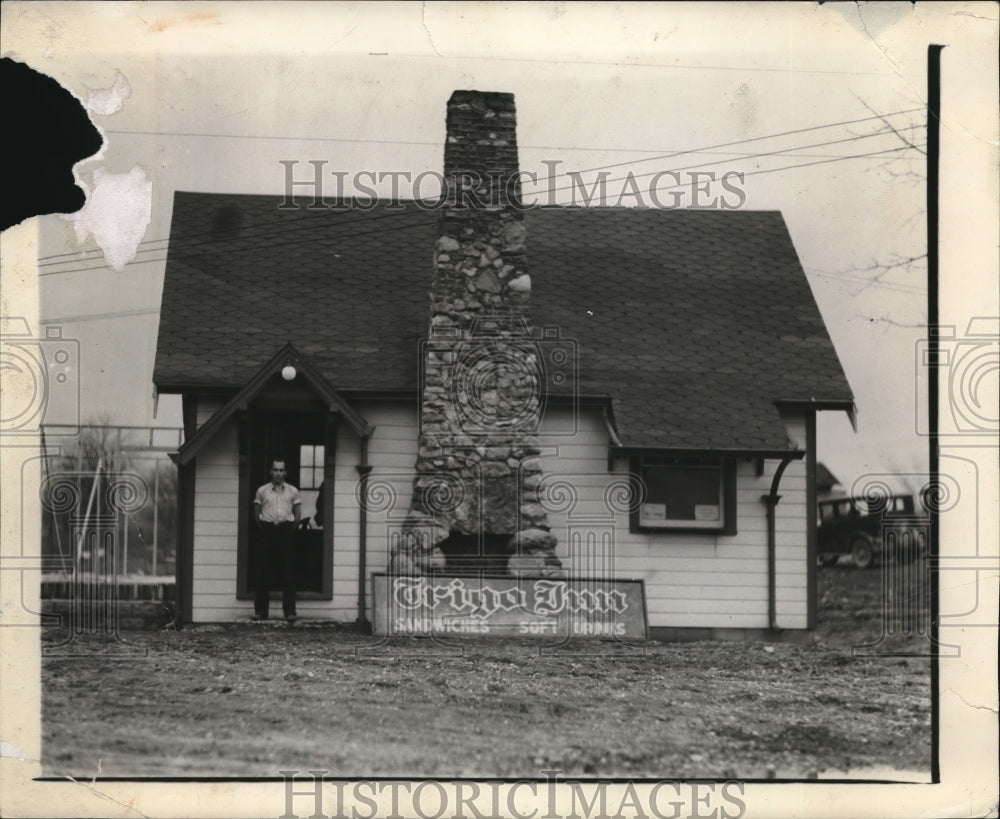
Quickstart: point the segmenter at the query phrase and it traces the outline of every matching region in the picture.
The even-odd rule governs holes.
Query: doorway
[[[271,461],[281,458],[286,462],[286,482],[299,489],[301,502],[301,519],[295,535],[297,590],[303,599],[328,597],[332,586],[332,554],[328,544],[332,547],[332,509],[324,508],[324,526],[318,526],[315,519],[316,506],[324,480],[328,447],[326,414],[318,412],[256,411],[250,413],[248,442],[249,496],[244,513],[248,515],[248,548],[240,551],[247,569],[239,574],[244,580],[241,595],[252,596],[255,589],[256,565],[260,533],[253,520],[253,499],[257,488],[269,480]],[[271,598],[280,599],[277,582]]]

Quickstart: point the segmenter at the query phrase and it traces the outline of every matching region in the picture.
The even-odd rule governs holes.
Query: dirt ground
[[[43,762],[45,775],[102,776],[277,776],[278,770],[327,770],[330,776],[394,776],[539,777],[542,770],[559,769],[569,776],[752,778],[830,776],[874,768],[930,771],[931,692],[925,637],[897,633],[877,650],[908,651],[925,656],[853,656],[850,646],[876,642],[883,631],[881,569],[858,570],[848,565],[819,568],[819,628],[800,643],[650,643],[632,646],[597,641],[547,647],[539,641],[451,642],[404,638],[388,643],[331,625],[242,624],[126,633],[128,658],[118,658],[123,648],[92,638],[50,649],[79,656],[46,657],[43,662]],[[49,647],[68,639],[66,633],[53,627],[42,638]],[[892,594],[914,594],[912,585]]]

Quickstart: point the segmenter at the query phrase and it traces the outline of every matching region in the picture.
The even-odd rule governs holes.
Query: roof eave
[[[648,447],[629,445],[615,446],[611,445],[609,449],[611,454],[624,456],[657,454],[681,457],[704,456],[739,458],[750,458],[770,460],[782,460],[790,458],[794,460],[800,460],[806,455],[805,450],[795,449],[739,448],[716,448]]]
[[[212,439],[235,412],[246,409],[252,399],[275,373],[281,372],[284,367],[291,365],[296,368],[327,403],[332,411],[337,411],[344,417],[361,438],[370,438],[374,428],[346,402],[340,394],[292,344],[286,344],[234,395],[181,446],[178,453],[180,465],[189,463],[206,443]]]
[[[825,399],[810,398],[806,399],[776,399],[775,404],[781,409],[822,411],[827,410],[842,411],[847,414],[853,430],[856,434],[858,429],[857,422],[857,407],[853,398]]]

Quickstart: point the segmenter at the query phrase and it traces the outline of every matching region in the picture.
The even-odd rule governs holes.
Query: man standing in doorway
[[[270,565],[280,565],[283,593],[283,614],[290,625],[298,619],[296,613],[296,587],[295,532],[300,519],[301,504],[298,489],[285,481],[286,471],[284,459],[274,459],[271,466],[271,481],[257,489],[254,502],[254,514],[256,523],[261,530],[261,546],[257,562],[254,620],[264,620],[268,618],[271,583]]]

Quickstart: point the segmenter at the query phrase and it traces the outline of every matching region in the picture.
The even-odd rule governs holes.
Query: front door
[[[259,411],[251,413],[249,425],[249,446],[250,504],[245,513],[251,515],[248,527],[250,547],[246,556],[247,566],[244,594],[252,595],[254,590],[260,531],[254,524],[252,502],[255,489],[269,480],[271,461],[282,458],[286,465],[288,483],[299,489],[301,500],[301,522],[295,537],[297,569],[297,589],[307,600],[311,593],[324,593],[324,575],[331,570],[324,557],[324,529],[316,526],[316,506],[323,481],[327,425],[323,413]],[[280,583],[274,582],[272,597],[280,598]],[[329,528],[332,515],[324,510],[324,521]]]

